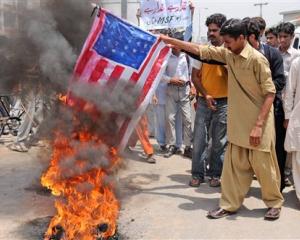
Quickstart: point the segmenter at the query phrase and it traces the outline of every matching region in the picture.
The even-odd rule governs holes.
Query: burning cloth
[[[45,234],[45,240],[55,239],[68,240],[83,240],[108,239],[116,234],[116,224],[120,206],[114,191],[114,182],[111,177],[118,168],[120,161],[117,150],[121,151],[125,147],[133,129],[146,108],[158,84],[170,53],[170,49],[160,40],[155,36],[136,27],[118,18],[105,10],[101,9],[93,24],[92,29],[86,41],[75,67],[69,95],[66,100],[68,105],[75,110],[71,121],[66,121],[61,124],[55,133],[55,139],[53,143],[53,151],[49,168],[43,175],[41,181],[42,185],[50,189],[57,198],[55,205],[58,213],[53,217]],[[65,130],[71,127],[71,131]]]

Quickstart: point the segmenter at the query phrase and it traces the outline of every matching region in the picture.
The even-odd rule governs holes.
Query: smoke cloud
[[[17,94],[24,98],[32,92],[41,95],[44,102],[45,117],[39,128],[38,137],[52,141],[54,137],[54,130],[58,129],[72,140],[74,116],[79,123],[78,129],[87,129],[92,132],[101,135],[109,146],[113,146],[117,144],[116,134],[118,129],[116,120],[111,113],[121,115],[125,118],[130,118],[134,111],[140,89],[128,84],[117,88],[86,84],[80,83],[70,84],[74,67],[78,56],[91,27],[94,18],[90,16],[92,9],[91,2],[98,3],[101,1],[93,0],[42,0],[40,8],[22,9],[19,15],[20,28],[16,34],[9,36],[0,36],[0,58],[2,66],[0,72],[0,87],[4,94]],[[95,167],[108,167],[106,150],[86,147],[81,149],[78,155],[64,161],[67,167],[61,166],[66,169],[79,159],[83,159],[87,162],[84,170],[74,169],[63,177],[71,177],[83,171],[87,171]],[[93,104],[96,108],[101,110],[101,117],[96,119],[87,114],[70,108],[60,103],[58,99],[59,94],[66,94],[69,90],[82,99]],[[71,143],[76,146],[76,139]]]

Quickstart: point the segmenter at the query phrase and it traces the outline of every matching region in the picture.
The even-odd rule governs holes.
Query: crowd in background
[[[233,120],[242,117],[232,114],[237,108],[241,108],[244,97],[253,104],[259,106],[254,112],[258,115],[258,110],[266,103],[262,101],[266,95],[266,102],[271,100],[273,105],[268,112],[272,112],[275,122],[269,121],[270,117],[261,125],[257,123],[257,129],[248,129],[246,138],[248,142],[250,132],[255,135],[259,130],[263,136],[268,134],[270,142],[274,141],[274,148],[263,146],[267,141],[262,137],[261,142],[257,142],[259,138],[250,136],[250,143],[236,142],[237,146],[243,146],[245,150],[260,149],[257,157],[251,156],[252,161],[250,167],[253,177],[257,177],[262,186],[264,202],[271,192],[278,197],[277,204],[269,205],[269,210],[265,217],[269,219],[278,219],[283,199],[280,193],[285,187],[294,184],[298,198],[300,199],[300,163],[299,152],[300,148],[299,139],[299,115],[296,110],[300,99],[300,50],[293,48],[295,26],[288,21],[266,29],[266,24],[263,18],[259,17],[227,20],[223,14],[213,14],[207,18],[206,23],[208,30],[208,45],[217,49],[209,47],[207,59],[197,56],[201,50],[195,50],[196,46],[174,41],[169,39],[183,40],[180,34],[168,34],[171,38],[161,38],[172,45],[172,54],[168,62],[166,70],[153,99],[152,106],[156,117],[150,123],[155,129],[155,137],[159,146],[159,150],[164,157],[168,158],[183,151],[183,156],[192,158],[191,171],[192,175],[189,183],[190,187],[198,187],[208,179],[209,184],[212,188],[222,186],[222,198],[228,190],[224,180],[231,183],[230,189],[236,187],[238,192],[243,188],[247,189],[247,184],[243,187],[229,180],[230,176],[226,176],[225,172],[232,173],[233,169],[223,169],[226,148],[233,148],[231,140],[227,137],[229,131],[232,139],[242,137],[244,129],[239,127],[244,122]],[[262,63],[250,63],[240,70],[232,68],[240,56],[247,58],[249,54],[244,50],[238,54],[233,54],[232,65],[228,63],[228,53],[223,59],[220,49],[229,49],[231,53],[236,53],[230,46],[231,42],[224,42],[223,36],[229,34],[236,42],[239,36],[233,26],[237,24],[233,20],[240,21],[240,35],[244,36],[246,44],[263,56]],[[260,153],[270,152],[270,163],[277,173],[270,178],[277,178],[279,183],[264,183],[262,172],[256,170],[259,158],[263,158]],[[147,135],[141,141],[146,160],[150,163],[155,163],[154,152]],[[229,214],[238,208],[220,209],[209,213],[210,217],[217,218]],[[228,89],[232,89],[233,81],[239,85],[236,91],[242,91],[245,96],[238,96],[242,99],[228,97]],[[145,115],[140,123],[147,129],[147,119]],[[228,121],[235,122],[232,129],[227,129]],[[245,85],[235,74],[241,74],[245,79]],[[194,107],[196,114],[192,125],[192,113]],[[243,191],[234,197],[243,199]],[[243,154],[239,149],[238,158],[242,158]],[[245,122],[252,116],[244,115]],[[272,84],[263,81],[272,78]],[[261,68],[265,61],[267,61],[267,67]],[[252,80],[259,84],[252,86]],[[235,200],[238,207],[241,200]],[[268,93],[272,93],[273,97],[268,98]],[[231,154],[235,153],[235,149],[230,149]],[[288,128],[288,135],[286,140],[285,135]],[[253,70],[256,75],[252,79]],[[196,97],[196,104],[192,101]],[[272,129],[276,130],[272,136]],[[234,106],[232,111],[229,105]],[[149,143],[147,148],[144,142]],[[152,148],[150,152],[145,149]],[[288,155],[286,151],[293,152]],[[242,178],[240,174],[236,179]],[[231,95],[236,94],[231,91]]]

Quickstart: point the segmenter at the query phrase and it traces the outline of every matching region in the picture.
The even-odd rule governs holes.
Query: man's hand
[[[171,79],[169,84],[174,85],[181,87],[185,85],[185,81],[179,79],[179,78],[174,77],[172,78]]]
[[[262,133],[263,129],[262,131],[262,126],[256,126],[258,125],[254,126],[250,134],[250,140],[249,138],[250,144],[250,145],[255,147],[259,146],[261,142]]]
[[[197,94],[196,88],[193,86],[192,85],[190,89],[189,96],[190,100],[193,100]]]
[[[283,125],[286,130],[287,128],[289,123],[289,119],[285,119]]]
[[[160,34],[159,36],[159,40],[160,39],[167,44],[169,44],[171,39],[173,39],[168,36],[163,34]]]
[[[156,95],[154,95],[152,99],[152,104],[157,105],[158,103],[158,99]]]
[[[205,96],[207,97],[205,97],[208,108],[214,111],[218,110],[217,109],[215,105],[216,103],[216,102],[212,96],[208,95]]]

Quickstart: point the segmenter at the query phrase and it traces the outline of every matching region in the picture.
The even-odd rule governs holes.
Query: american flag
[[[101,9],[93,24],[92,28],[78,59],[73,73],[78,81],[104,85],[112,85],[116,89],[123,87],[126,82],[133,84],[138,89],[139,95],[136,110],[133,116],[118,120],[119,134],[119,150],[123,150],[126,145],[133,130],[139,119],[146,109],[162,76],[167,60],[170,55],[170,48],[163,43],[158,37],[135,26],[119,18],[102,8]],[[121,85],[117,82],[123,81]]]

